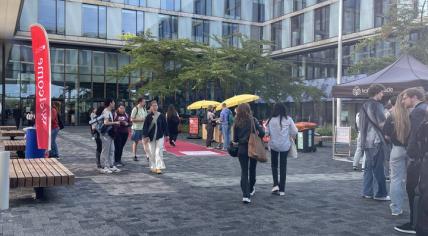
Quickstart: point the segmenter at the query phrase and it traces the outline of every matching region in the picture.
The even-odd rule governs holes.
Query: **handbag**
[[[294,140],[292,140],[294,139],[290,137],[290,141],[291,145],[289,150],[288,152],[288,156],[294,158],[298,158],[297,148]]]
[[[248,156],[251,158],[255,159],[260,162],[267,162],[267,157],[264,144],[263,143],[262,139],[258,136],[259,134],[258,130],[257,130],[255,125],[254,118],[251,118],[251,129],[248,144]]]
[[[230,142],[230,144],[227,150],[230,156],[235,157],[239,156],[238,155],[238,145],[234,145],[233,142]]]

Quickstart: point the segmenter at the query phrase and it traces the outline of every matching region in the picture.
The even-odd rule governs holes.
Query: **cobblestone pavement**
[[[285,198],[270,194],[272,184],[271,180],[270,163],[257,165],[257,175],[256,194],[250,206],[242,204],[239,183],[240,169],[238,161],[231,157],[176,157],[165,153],[167,169],[163,175],[150,175],[146,160],[132,162],[129,142],[124,153],[125,166],[120,174],[102,175],[95,170],[94,143],[89,136],[87,127],[67,128],[60,132],[58,140],[62,161],[77,177],[75,185],[68,187],[55,187],[46,189],[47,197],[44,201],[32,200],[32,189],[11,189],[10,210],[0,212],[0,235],[157,235],[332,235],[399,235],[394,232],[393,226],[405,222],[408,218],[408,210],[400,217],[391,216],[387,202],[377,202],[360,198],[362,172],[352,172],[350,163],[331,160],[331,147],[319,148],[316,153],[300,154],[299,159],[289,159],[286,193]]]

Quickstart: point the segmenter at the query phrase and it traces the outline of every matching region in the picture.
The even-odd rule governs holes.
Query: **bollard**
[[[0,210],[7,210],[9,207],[9,180],[9,165],[10,153],[6,151],[1,151],[0,154]]]

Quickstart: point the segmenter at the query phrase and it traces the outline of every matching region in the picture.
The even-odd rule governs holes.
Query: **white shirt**
[[[292,119],[293,118],[287,117],[288,118],[283,117],[280,126],[280,120],[279,116],[271,118],[268,124],[268,133],[270,136],[269,147],[273,150],[279,152],[284,152],[289,150],[291,146],[290,136],[294,136],[299,132]]]

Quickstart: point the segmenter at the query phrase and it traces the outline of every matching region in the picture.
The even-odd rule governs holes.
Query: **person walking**
[[[211,105],[209,105],[207,111],[207,121],[206,128],[207,132],[206,147],[208,148],[212,148],[211,144],[212,144],[214,132],[214,127],[216,126],[217,122],[216,118],[215,120],[214,107]]]
[[[363,149],[361,146],[361,136],[359,124],[360,120],[360,115],[359,111],[356,115],[356,128],[358,132],[357,140],[357,144],[356,149],[354,154],[353,163],[353,169],[354,171],[358,170],[358,166],[360,162],[360,161],[362,157],[362,166],[361,170],[364,170],[365,162],[366,157],[365,156]]]
[[[426,112],[428,105],[425,101],[425,91],[421,88],[410,88],[403,91],[403,103],[405,107],[409,109],[414,108],[410,114],[410,132],[407,141],[407,146],[406,151],[409,158],[407,168],[406,189],[409,201],[410,215],[410,222],[395,227],[394,229],[400,232],[414,234],[416,233],[417,212],[418,208],[415,201],[417,194],[417,189],[420,177],[421,158],[422,159],[421,153],[418,152],[416,134],[425,118]]]
[[[164,115],[158,111],[158,105],[156,100],[152,100],[150,104],[151,112],[147,116],[144,122],[143,135],[146,142],[149,142],[149,154],[150,170],[154,173],[161,174],[162,170],[166,168],[163,159],[164,137],[168,138],[168,130],[167,123],[166,119]]]
[[[101,116],[104,109],[104,108],[105,107],[101,106],[97,109],[93,108],[91,114],[90,113],[91,127],[91,132],[92,136],[96,143],[96,161],[97,169],[100,170],[102,169],[102,164],[101,166],[100,158],[102,150],[102,144],[101,135],[97,129],[96,125],[97,127],[98,122],[103,122],[103,118],[101,121],[98,121],[98,118]]]
[[[102,134],[101,141],[102,139],[102,147],[101,158],[103,159],[104,167],[100,172],[107,174],[114,172],[120,172],[120,169],[114,166],[114,151],[115,149],[113,137],[114,139],[114,125],[118,125],[121,123],[118,121],[112,121],[114,120],[112,112],[115,106],[114,100],[109,98],[104,103],[104,109],[102,113],[104,126],[106,126],[106,132]]]
[[[29,127],[30,125],[30,127],[34,126],[35,122],[35,116],[33,112],[34,111],[30,111],[26,116],[26,119]]]
[[[390,208],[393,216],[397,216],[403,214],[403,204],[405,196],[406,170],[407,162],[406,143],[410,130],[409,112],[402,102],[403,100],[403,92],[398,97],[396,102],[391,111],[390,114],[386,120],[383,130],[386,137],[392,144],[392,149],[390,155],[390,161],[389,161],[391,173],[390,174],[390,193],[391,201]]]
[[[363,186],[363,197],[383,201],[388,201],[391,199],[387,194],[386,182],[384,170],[384,165],[385,155],[389,155],[389,151],[382,130],[386,120],[382,103],[380,103],[384,95],[383,91],[386,89],[382,84],[372,84],[368,89],[369,100],[363,104],[360,112],[361,146],[364,150],[366,157]],[[373,186],[376,182],[378,186],[377,193],[373,196]]]
[[[19,109],[19,105],[16,105],[15,109],[13,109],[13,117],[15,121],[16,127],[18,130],[19,128],[22,116],[22,112],[20,108]]]
[[[222,106],[222,110],[220,114],[220,118],[221,128],[223,139],[223,150],[227,150],[229,146],[230,142],[230,129],[232,124],[230,122],[231,119],[233,119],[233,115],[229,108],[227,108],[226,103],[223,103]]]
[[[58,113],[58,109],[59,105],[57,102],[53,102],[52,104],[51,113],[51,149],[49,152],[49,157],[52,158],[59,158],[59,156],[57,144],[56,139],[60,129],[59,124]]]
[[[257,160],[249,157],[248,154],[248,145],[249,139],[251,132],[255,132],[255,130],[252,130],[252,122],[254,122],[255,126],[259,133],[259,136],[262,137],[266,134],[261,126],[260,126],[258,121],[252,116],[252,112],[250,106],[246,103],[240,104],[237,108],[237,113],[235,121],[233,126],[234,128],[234,134],[233,141],[234,145],[238,144],[238,155],[239,161],[241,168],[241,179],[240,183],[243,196],[242,202],[246,204],[251,203],[251,196],[254,196],[255,192],[254,186],[256,182],[256,172]]]
[[[269,142],[269,146],[271,153],[271,163],[273,182],[273,186],[272,193],[278,194],[281,196],[285,195],[286,174],[287,164],[287,156],[291,146],[292,139],[297,135],[298,131],[296,127],[292,118],[287,115],[287,111],[285,107],[282,103],[276,103],[273,110],[272,115],[268,121],[267,124],[268,135],[270,136]],[[279,157],[280,180],[278,184],[278,155]]]
[[[172,104],[170,105],[169,105],[166,117],[167,118],[167,122],[169,134],[169,141],[170,145],[175,147],[176,146],[176,142],[179,131],[178,128],[180,123],[180,119],[178,114],[174,106]]]
[[[132,146],[132,152],[134,156],[134,161],[138,161],[139,160],[137,156],[137,149],[138,143],[142,141],[143,135],[143,130],[144,122],[146,118],[147,114],[147,111],[145,107],[145,99],[142,97],[137,100],[137,105],[133,108],[131,112],[132,132],[131,140],[133,141]],[[147,150],[145,150],[147,156]],[[143,144],[143,148],[144,150],[144,146]]]
[[[116,113],[115,112],[114,120],[115,122],[119,122],[119,125],[115,126],[114,136],[115,156],[115,160],[114,165],[119,167],[124,166],[124,165],[122,161],[122,155],[124,147],[128,139],[129,133],[128,129],[131,123],[130,124],[130,119],[128,115],[125,111],[125,106],[124,104],[120,104]]]

